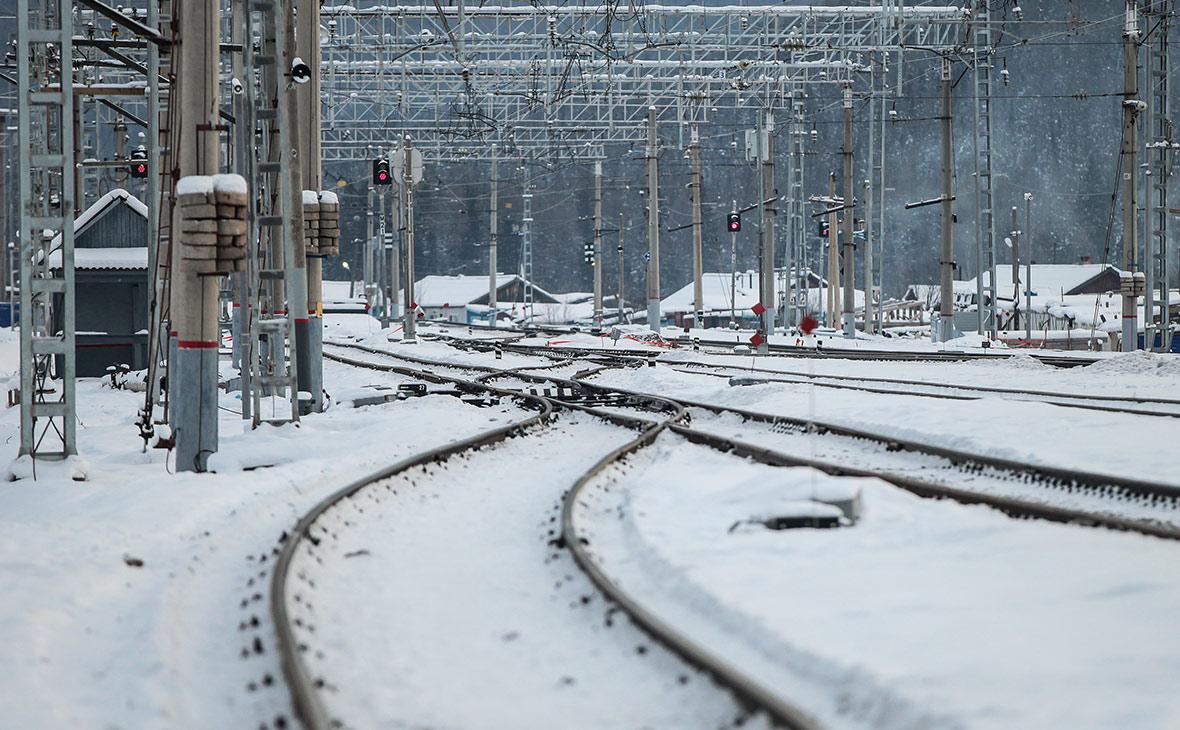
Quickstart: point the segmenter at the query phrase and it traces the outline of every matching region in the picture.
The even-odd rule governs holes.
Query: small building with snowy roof
[[[466,323],[470,321],[468,307],[472,306],[472,314],[487,308],[489,300],[489,279],[487,275],[430,275],[415,282],[415,295],[421,316],[426,319]],[[525,279],[517,274],[497,274],[497,310],[521,313],[524,308]],[[532,290],[534,304],[556,305],[562,303],[553,295],[533,283]]]
[[[150,295],[150,282],[148,274],[148,230],[146,205],[123,189],[115,189],[104,195],[86,209],[75,221],[75,290],[76,367],[78,376],[93,377],[106,375],[108,366],[125,364],[136,370],[147,366],[148,310]],[[49,258],[50,268],[61,268],[61,252],[53,251]],[[54,317],[57,327],[61,326],[62,311],[55,301]]]
[[[699,326],[712,327],[725,326],[733,318],[750,323],[756,320],[751,308],[760,300],[760,279],[757,271],[749,270],[741,272],[706,272],[702,274],[703,320]],[[694,319],[694,285],[692,281],[663,299],[660,304],[662,318],[679,326],[686,326]],[[815,303],[822,301],[819,293],[826,284],[825,280],[809,269],[806,273],[809,293],[809,308],[815,309]],[[784,296],[785,278],[781,269],[776,271],[775,282],[776,307],[780,307]],[[858,303],[863,305],[863,292],[858,292]]]

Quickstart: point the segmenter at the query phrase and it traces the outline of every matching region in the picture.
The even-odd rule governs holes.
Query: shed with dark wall
[[[150,285],[148,274],[148,231],[146,206],[125,190],[117,189],[105,194],[75,220],[75,293],[76,367],[78,377],[105,376],[108,366],[125,364],[136,370],[146,368]],[[61,327],[61,308],[55,306],[55,323]],[[60,253],[51,254],[51,267],[55,256],[60,267]]]

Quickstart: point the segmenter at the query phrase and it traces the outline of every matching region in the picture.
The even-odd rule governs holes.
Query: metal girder
[[[868,69],[866,55],[910,45],[950,49],[959,41],[964,17],[961,8],[946,6],[904,8],[891,0],[868,6],[726,6],[636,5],[620,8],[617,3],[565,6],[518,4],[481,6],[326,6],[322,9],[325,158],[340,159],[361,154],[378,128],[411,134],[421,146],[505,142],[515,134],[516,145],[639,142],[648,105],[661,108],[661,122],[673,114],[684,143],[687,127],[723,110],[744,109],[756,98],[762,107],[788,106],[792,93],[804,84],[850,81]],[[546,130],[548,137],[521,131],[531,127]]]

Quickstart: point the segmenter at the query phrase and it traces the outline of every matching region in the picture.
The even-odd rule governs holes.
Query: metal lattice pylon
[[[255,53],[246,45],[244,63],[248,76],[246,87],[252,119],[262,124],[265,158],[250,161],[252,205],[250,246],[259,245],[256,267],[251,265],[251,275],[258,279],[254,316],[249,317],[252,413],[254,424],[298,421],[299,415],[295,345],[295,320],[298,310],[305,309],[306,291],[298,291],[293,252],[295,246],[303,247],[303,236],[302,195],[298,165],[293,154],[295,142],[294,107],[286,71],[294,48],[286,4],[262,0],[250,4],[247,15],[246,38],[252,38],[257,19],[261,21],[263,40],[260,53]],[[274,404],[263,413],[262,398],[283,399],[282,407]]]
[[[995,336],[997,328],[996,312],[994,192],[993,181],[993,143],[991,115],[993,52],[989,5],[986,0],[978,3],[972,28],[973,42],[974,87],[973,91],[976,204],[977,292],[977,307],[979,314],[978,333]]]
[[[161,124],[171,92],[170,86],[160,84],[160,76],[170,74],[172,56],[170,43],[149,42],[147,53],[148,122],[147,157],[153,162],[147,190],[149,251],[148,272],[151,289],[149,312],[148,361],[144,407],[140,415],[141,434],[147,443],[155,433],[155,410],[160,401],[167,364],[168,331],[164,326],[170,316],[168,311],[170,276],[169,238],[171,233],[171,199],[164,196],[162,190],[171,190],[173,161],[169,131]],[[148,3],[147,26],[155,31],[172,27],[172,0]]]
[[[18,23],[20,232],[21,453],[34,459],[63,458],[76,454],[74,247],[74,168],[72,4],[70,0],[18,0]]]
[[[1148,232],[1145,255],[1146,264],[1145,315],[1145,346],[1151,349],[1158,333],[1160,342],[1156,349],[1167,352],[1170,348],[1169,325],[1169,293],[1171,286],[1169,262],[1170,248],[1168,219],[1170,215],[1168,190],[1172,182],[1175,153],[1175,135],[1170,117],[1169,94],[1169,49],[1170,15],[1174,8],[1173,0],[1149,0],[1143,10],[1150,23],[1154,21],[1155,25],[1147,44],[1147,109],[1148,127],[1146,137],[1147,152],[1146,219]],[[1159,326],[1155,324],[1153,312],[1157,303],[1161,308]]]

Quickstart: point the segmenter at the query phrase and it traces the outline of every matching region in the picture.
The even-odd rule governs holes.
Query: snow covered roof
[[[415,296],[420,307],[461,307],[473,302],[488,294],[489,279],[486,275],[429,275],[415,282]],[[498,290],[524,280],[519,275],[498,273],[497,278]],[[547,292],[533,283],[533,288],[536,296],[553,297]]]
[[[1107,264],[1032,264],[1031,269],[1031,281],[1033,290],[1043,295],[1056,296],[1069,293],[1109,269],[1118,269]],[[997,287],[997,298],[1011,297],[1012,287],[1012,264],[1000,264],[995,267],[995,280]],[[963,282],[973,290],[976,285],[976,278]],[[1026,275],[1026,266],[1020,265],[1020,275],[1022,282]]]
[[[731,272],[707,272],[702,275],[702,297],[705,311],[729,311],[732,307],[738,310],[747,310],[759,301],[759,274],[754,271],[738,272],[734,283]],[[683,287],[664,298],[661,302],[661,314],[666,315],[679,312],[692,312],[694,308],[694,284],[690,282]],[[780,275],[775,277],[776,297],[782,296],[783,281]],[[823,281],[812,273],[811,280],[813,287]],[[731,288],[736,302],[731,306]]]
[[[358,281],[350,284],[348,281],[342,281],[324,280],[322,283],[322,298],[326,301],[338,302],[351,301],[365,301],[364,288],[362,283]],[[349,295],[350,287],[354,294],[350,297]]]
[[[74,248],[74,264],[76,270],[146,270],[148,266],[148,249],[144,247],[131,247],[127,248]],[[49,265],[50,269],[61,268],[61,250],[50,252],[49,259]]]
[[[74,234],[76,238],[80,235],[109,208],[117,204],[124,204],[146,220],[148,216],[147,206],[126,190],[121,188],[116,188],[106,193],[92,204],[80,215],[74,220]],[[51,246],[59,245],[61,237],[59,233],[51,242]]]

